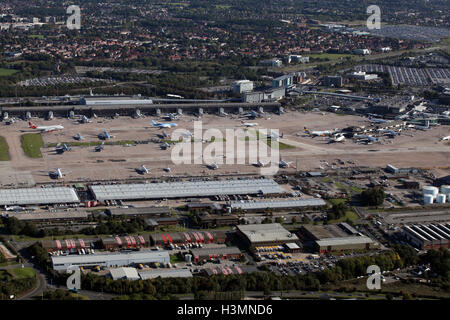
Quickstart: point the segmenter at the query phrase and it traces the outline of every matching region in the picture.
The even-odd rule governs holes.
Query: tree
[[[378,206],[382,204],[383,204],[385,197],[385,193],[382,187],[375,187],[362,191],[361,195],[361,200],[364,205],[373,206]]]

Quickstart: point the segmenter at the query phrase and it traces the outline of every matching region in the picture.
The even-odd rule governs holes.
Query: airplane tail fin
[[[28,123],[30,128],[36,129],[38,127],[30,121]]]
[[[152,125],[156,125],[156,122],[153,120],[151,121]]]

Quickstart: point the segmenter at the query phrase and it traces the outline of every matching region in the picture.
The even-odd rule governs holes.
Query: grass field
[[[44,145],[41,134],[37,133],[30,133],[28,134],[24,134],[21,139],[21,144],[22,148],[27,156],[31,158],[42,158],[42,154],[40,148]]]
[[[18,70],[10,69],[0,68],[0,76],[9,76],[14,74],[18,72]]]
[[[9,153],[9,149],[8,145],[3,137],[0,137],[0,161],[9,161],[10,159]]]
[[[35,272],[33,269],[29,268],[16,268],[12,270],[15,276],[15,277],[20,279],[25,278],[33,277],[35,276]]]
[[[340,203],[344,203],[348,200],[341,198],[336,198],[334,199],[329,199],[328,202],[333,205],[336,205]]]
[[[32,34],[34,35],[30,35],[27,37],[34,39],[44,39],[44,36],[42,35]]]

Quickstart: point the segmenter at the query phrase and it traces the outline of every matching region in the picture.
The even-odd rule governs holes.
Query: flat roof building
[[[299,238],[294,234],[290,232],[284,228],[278,223],[273,223],[269,224],[261,224],[241,225],[237,225],[238,233],[244,240],[249,246],[279,245],[282,245],[286,243],[298,242]]]
[[[367,250],[372,249],[377,245],[373,240],[366,236],[349,236],[347,237],[328,238],[316,241],[316,246],[320,253],[332,252],[335,251],[358,250]]]
[[[315,199],[308,199],[286,200],[282,200],[260,201],[237,201],[231,203],[231,208],[234,209],[250,210],[273,209],[289,209],[298,208],[315,207],[319,207],[326,206],[326,202],[322,199],[313,198]]]
[[[139,274],[140,278],[143,280],[158,278],[158,277],[165,278],[189,278],[193,277],[193,276],[192,272],[188,269],[156,269],[158,270],[140,271]]]
[[[123,216],[121,215],[137,217],[138,216],[147,217],[151,217],[163,215],[169,215],[170,213],[170,208],[167,206],[163,206],[159,207],[137,207],[131,208],[133,207],[125,208],[109,208],[105,211],[111,216]]]
[[[51,204],[74,203],[79,203],[80,200],[73,188],[63,187],[53,187],[49,188],[30,188],[8,189],[0,189],[0,205],[28,205]]]
[[[157,262],[160,263],[167,263],[171,261],[167,251],[136,251],[138,252],[117,253],[95,254],[82,255],[52,256],[51,258],[53,269],[58,271],[62,270],[66,270],[71,267],[96,267],[94,266],[113,267],[128,266],[142,263],[145,264]]]
[[[408,242],[418,249],[422,250],[427,250],[434,249],[436,250],[442,247],[447,249],[450,248],[450,227],[449,223],[436,223],[432,224],[427,224],[429,225],[422,224],[406,226],[403,227],[403,233]]]
[[[218,195],[257,194],[279,194],[287,192],[272,179],[244,179],[242,180],[201,181],[195,182],[181,182],[159,183],[135,184],[99,185],[92,185],[90,188],[96,199],[100,201],[111,200],[128,200],[174,198],[197,197],[206,197]]]
[[[243,254],[237,247],[224,247],[220,248],[210,248],[194,249],[190,249],[194,262],[205,261],[213,259],[236,259],[240,258]]]
[[[113,280],[138,280],[141,278],[140,277],[136,269],[136,268],[127,267],[124,267],[120,268],[110,269],[110,275]]]

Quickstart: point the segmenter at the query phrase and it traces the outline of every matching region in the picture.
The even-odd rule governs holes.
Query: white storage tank
[[[446,201],[446,195],[444,194],[438,194],[436,198],[436,203],[445,203]]]
[[[439,189],[437,187],[431,186],[424,186],[423,189],[423,195],[432,195],[434,199],[437,195],[439,193]]]
[[[434,197],[432,196],[434,195],[424,195],[424,204],[433,204]]]
[[[186,254],[185,256],[185,260],[187,263],[191,263],[192,259],[192,255],[190,254]]]
[[[447,195],[447,199],[450,194],[450,186],[448,185],[444,185],[442,186],[441,187],[441,192],[442,194],[446,194]]]

